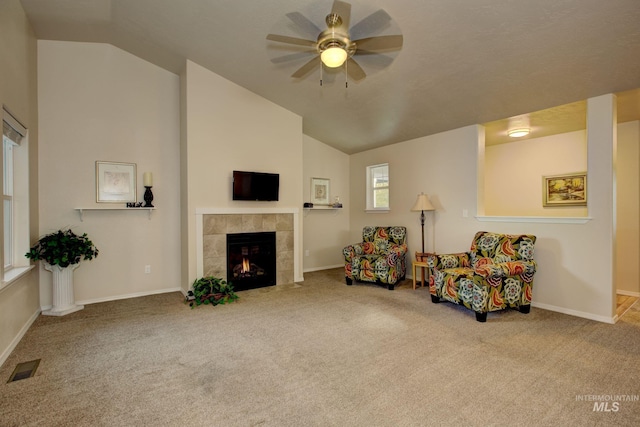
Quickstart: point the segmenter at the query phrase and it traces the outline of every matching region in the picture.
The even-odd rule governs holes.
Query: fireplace
[[[304,280],[301,272],[300,251],[297,246],[300,238],[298,214],[299,208],[196,208],[196,269],[194,278],[212,276],[227,279],[228,264],[227,259],[227,235],[242,233],[276,232],[276,258],[275,277],[276,285],[293,283]]]
[[[227,281],[233,284],[235,290],[238,291],[276,285],[276,232],[257,232],[255,233],[245,233],[227,234]]]

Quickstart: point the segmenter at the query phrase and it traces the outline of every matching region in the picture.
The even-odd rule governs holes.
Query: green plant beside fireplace
[[[235,292],[231,283],[228,283],[223,279],[211,276],[200,278],[195,280],[192,286],[192,290],[188,291],[185,301],[193,308],[200,305],[215,305],[228,303],[236,301],[239,297]]]

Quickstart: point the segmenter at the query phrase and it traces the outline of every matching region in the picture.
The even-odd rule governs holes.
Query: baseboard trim
[[[12,352],[41,313],[41,309],[37,309],[28,320],[18,333],[14,338],[10,344],[4,351],[0,356],[0,367],[4,364]]]
[[[600,322],[614,324],[616,321],[616,316],[610,317],[597,315],[590,313],[565,308],[541,303],[532,302],[531,306],[538,308],[570,315]]]
[[[101,298],[91,299],[80,301],[76,301],[77,304],[82,305],[112,301],[124,299],[134,298],[152,295],[174,292],[182,292],[182,290],[179,286],[174,288],[169,288],[151,291],[141,292]]]
[[[305,269],[302,271],[305,273],[327,270],[329,269],[342,268],[344,267],[344,264],[336,264],[338,265],[325,266],[321,267],[317,267]],[[405,278],[409,280],[412,280],[413,278],[412,274],[408,271],[407,272]],[[425,283],[426,281],[426,276],[425,278]]]
[[[325,266],[321,267],[317,267],[305,269],[304,268],[303,273],[319,271],[337,268],[344,267],[344,264],[336,264],[338,265]]]
[[[640,297],[640,292],[626,291],[622,290],[618,290],[617,289],[616,294],[621,295],[635,297]]]

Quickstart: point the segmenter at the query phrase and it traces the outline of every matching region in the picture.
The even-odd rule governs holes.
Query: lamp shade
[[[343,48],[334,46],[322,51],[321,56],[322,61],[327,67],[334,68],[341,66],[346,61],[347,57],[347,53]]]
[[[436,209],[433,206],[430,202],[428,197],[424,193],[420,193],[417,198],[416,202],[411,211],[432,211]]]

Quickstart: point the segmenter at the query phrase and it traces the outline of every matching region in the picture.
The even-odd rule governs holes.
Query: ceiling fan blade
[[[403,35],[390,35],[388,36],[378,36],[355,40],[357,51],[370,52],[379,52],[383,51],[396,50],[401,48],[403,44]]]
[[[319,34],[322,30],[318,27],[311,21],[299,12],[290,12],[285,15],[302,30],[306,33],[315,37]]]
[[[271,59],[271,62],[275,64],[283,63],[304,58],[307,58],[312,55],[316,55],[318,53],[315,51],[302,51],[304,52],[299,52],[281,56],[277,57]]]
[[[291,77],[296,78],[300,78],[305,76],[306,75],[315,68],[320,66],[320,57],[318,54],[317,56],[313,58],[301,67],[291,75]]]
[[[366,73],[362,68],[356,61],[351,58],[349,58],[347,62],[347,73],[350,78],[356,81],[360,81],[366,77]]]
[[[342,20],[342,26],[345,30],[349,30],[350,22],[351,4],[338,0],[334,0],[331,12],[332,14],[336,14],[340,16]]]
[[[266,38],[269,40],[278,42],[298,45],[315,47],[317,42],[309,40],[293,37],[274,34],[268,34]]]
[[[352,38],[360,38],[371,34],[378,33],[390,26],[391,18],[386,11],[381,9],[364,18],[353,26],[350,30],[350,34]]]

